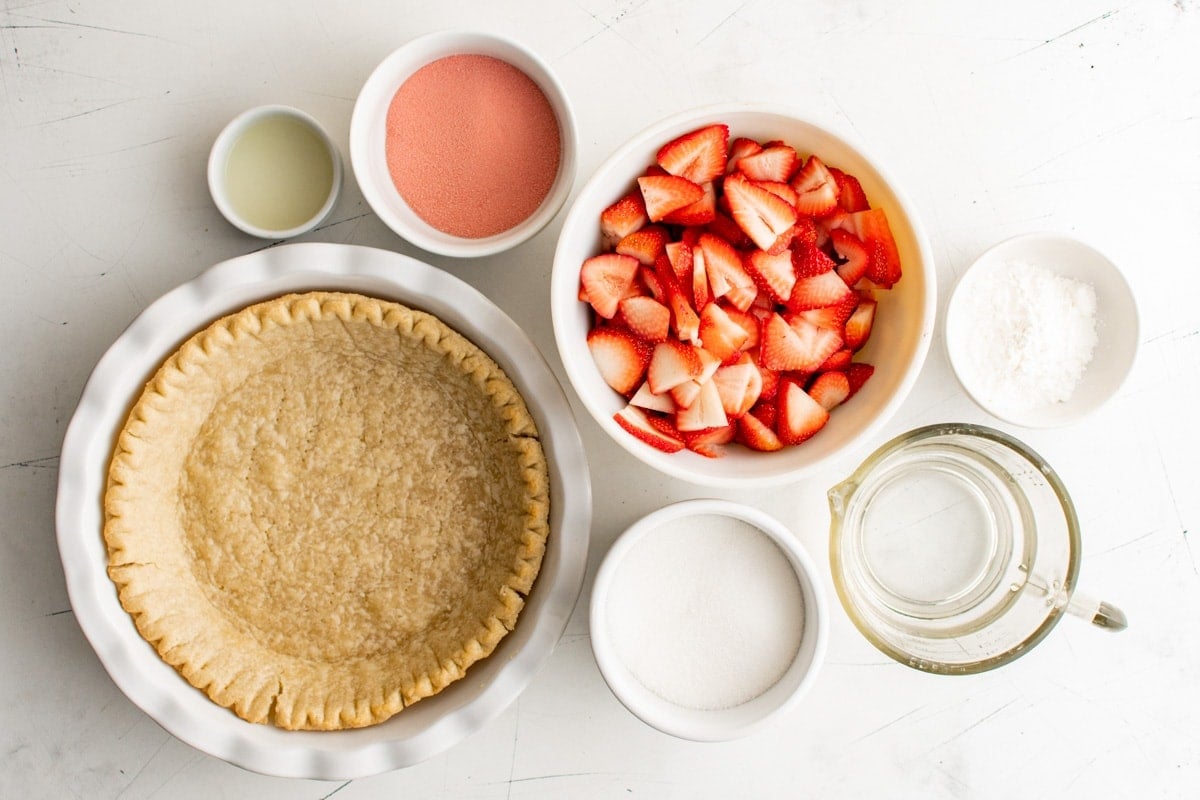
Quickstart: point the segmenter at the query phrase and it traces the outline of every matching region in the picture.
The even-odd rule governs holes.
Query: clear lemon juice
[[[226,162],[226,179],[228,198],[238,215],[253,225],[266,230],[285,231],[302,225],[318,213],[331,193],[334,171],[332,157],[323,139],[301,120],[285,116],[269,116],[249,126],[233,144]]]

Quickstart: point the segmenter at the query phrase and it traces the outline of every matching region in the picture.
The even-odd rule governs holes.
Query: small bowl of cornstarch
[[[951,296],[945,318],[945,340],[948,358],[960,384],[971,398],[987,412],[1006,422],[1032,428],[1053,428],[1072,424],[1101,406],[1118,391],[1133,365],[1139,342],[1139,316],[1133,292],[1119,268],[1099,251],[1075,239],[1056,233],[1031,233],[1011,238],[992,247],[977,259],[961,277]]]
[[[666,506],[640,519],[620,536],[603,561],[594,584],[590,608],[592,650],[603,677],[618,700],[645,723],[673,736],[698,741],[721,741],[743,737],[764,728],[794,707],[812,684],[825,654],[828,627],[826,604],[815,564],[791,531],[773,517],[751,507],[729,501],[701,499]]]

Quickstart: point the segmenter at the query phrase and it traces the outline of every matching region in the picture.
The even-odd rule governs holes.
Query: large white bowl
[[[936,278],[930,246],[913,207],[882,167],[857,146],[823,126],[789,112],[742,105],[722,105],[688,111],[651,126],[626,143],[600,167],[579,194],[566,219],[558,243],[552,272],[551,307],[557,346],[569,379],[587,409],[605,431],[637,458],[670,476],[705,485],[726,487],[775,484],[793,480],[835,454],[854,447],[879,430],[896,411],[912,387],[923,364],[935,326]],[[664,453],[632,437],[612,419],[626,402],[607,385],[596,368],[585,341],[591,322],[591,308],[578,300],[580,267],[585,259],[600,252],[599,218],[602,210],[635,187],[635,179],[653,162],[659,146],[684,133],[715,121],[729,124],[731,138],[742,136],[763,140],[782,139],[803,154],[816,153],[826,162],[858,177],[873,207],[885,209],[901,258],[904,276],[892,290],[881,293],[870,342],[855,358],[875,365],[875,373],[855,398],[835,410],[827,426],[808,442],[772,453],[762,453],[731,445],[723,458],[709,459],[692,452]]]
[[[455,257],[479,257],[507,250],[531,238],[555,216],[573,188],[576,169],[577,135],[571,106],[565,91],[548,65],[532,51],[509,39],[490,33],[451,30],[427,34],[405,44],[385,58],[367,79],[356,100],[352,115],[349,140],[351,165],[362,194],[379,218],[398,235],[427,251]],[[387,114],[394,94],[413,73],[435,60],[458,54],[486,55],[505,61],[523,72],[538,85],[554,110],[559,123],[560,159],[558,173],[546,197],[532,215],[511,229],[487,237],[475,239],[454,236],[432,227],[411,209],[396,189],[387,166],[386,151]]]
[[[556,646],[571,614],[584,580],[591,513],[590,483],[581,441],[563,391],[534,345],[508,316],[474,289],[445,272],[394,252],[344,245],[308,243],[280,246],[220,263],[151,304],[114,343],[95,368],[66,433],[61,459],[56,512],[58,543],[72,606],[80,625],[112,679],[125,694],[170,733],[198,749],[248,769],[279,776],[345,780],[419,763],[459,742],[500,713],[521,693]],[[551,494],[550,535],[541,571],[516,626],[489,658],[474,665],[463,679],[376,726],[346,731],[289,731],[245,721],[212,702],[165,663],[137,631],[106,572],[107,556],[102,534],[102,500],[112,446],[133,402],[164,358],[193,333],[223,315],[270,297],[314,289],[353,291],[401,302],[437,315],[492,356],[520,390],[538,427],[550,470]]]

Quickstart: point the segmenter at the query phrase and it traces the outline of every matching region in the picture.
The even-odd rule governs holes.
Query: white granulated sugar
[[[1092,285],[1058,275],[1043,267],[1022,261],[1010,261],[979,276],[958,311],[962,322],[960,329],[965,335],[962,363],[956,364],[965,382],[986,406],[1020,412],[1039,405],[1064,402],[1070,399],[1093,356],[1098,339],[1096,329],[1096,293]]]
[[[640,539],[621,560],[607,600],[608,630],[618,656],[644,686],[667,701],[693,709],[733,708],[758,696],[775,684],[788,669],[798,651],[804,627],[804,596],[790,561],[766,534],[745,522],[722,515],[698,515],[669,522]]]

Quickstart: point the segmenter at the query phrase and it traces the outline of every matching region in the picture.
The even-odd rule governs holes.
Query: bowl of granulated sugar
[[[540,231],[560,209],[573,186],[577,141],[572,111],[564,90],[546,64],[533,52],[515,42],[490,34],[445,30],[414,39],[385,58],[366,81],[356,101],[351,121],[350,153],[353,172],[365,199],[380,219],[398,235],[427,251],[458,257],[485,256],[514,247]]]
[[[619,537],[604,559],[594,582],[590,606],[590,629],[593,652],[602,675],[618,700],[643,722],[666,733],[695,741],[729,741],[758,731],[792,710],[814,681],[825,652],[828,626],[826,606],[817,567],[792,532],[776,519],[747,505],[703,498],[666,506],[642,518]]]
[[[980,256],[961,277],[949,301],[945,319],[945,341],[948,358],[962,387],[983,410],[1004,421],[1031,428],[1053,428],[1073,423],[1098,408],[1117,392],[1134,364],[1139,342],[1139,317],[1135,297],[1119,268],[1099,251],[1075,239],[1056,233],[1031,233],[1000,242]]]

